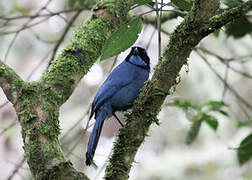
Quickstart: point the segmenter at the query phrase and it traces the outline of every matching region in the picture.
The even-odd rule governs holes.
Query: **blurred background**
[[[138,152],[130,174],[130,180],[247,180],[252,179],[252,162],[249,161],[240,167],[237,158],[237,150],[242,140],[252,132],[251,120],[252,88],[252,62],[251,15],[249,14],[245,26],[239,25],[233,32],[226,27],[202,40],[192,53],[188,59],[188,63],[181,71],[178,85],[172,89],[172,95],[168,96],[158,117],[160,121],[160,126],[153,124],[145,141]],[[28,81],[38,81],[51,60],[55,58],[71,40],[74,29],[87,20],[91,13],[90,9],[94,3],[93,1],[69,0],[42,0],[38,1],[22,0],[2,0],[0,4],[0,59],[5,62],[11,67],[24,79]],[[102,179],[109,156],[112,152],[114,138],[120,126],[113,117],[105,121],[102,133],[94,159],[99,169],[85,166],[85,155],[87,142],[95,119],[88,122],[90,105],[99,87],[114,67],[124,60],[129,51],[129,49],[117,56],[94,64],[87,75],[82,79],[72,95],[60,110],[61,143],[65,154],[73,163],[75,168],[85,173],[92,179]],[[0,180],[11,179],[20,180],[33,178],[25,161],[20,127],[12,104],[8,102],[1,88],[0,91]],[[177,100],[189,103],[199,107],[211,101],[223,102],[227,105],[221,107],[224,113],[208,112],[211,116],[216,118],[218,125],[216,130],[206,123],[202,123],[198,136],[190,145],[185,145],[185,140],[188,135],[193,117],[197,112],[192,109],[184,110],[174,103]],[[145,46],[151,59],[152,72],[158,61],[158,31],[154,20],[156,13],[153,11],[145,15],[143,29],[136,43],[141,44]],[[175,6],[170,6],[170,1],[162,1],[168,5],[164,7],[161,35],[162,39],[161,47],[162,51],[169,41],[169,35],[184,18],[172,13]],[[142,6],[131,11],[132,14],[139,14],[153,10],[149,7]],[[122,113],[117,113],[121,120],[125,119]],[[222,8],[227,8],[227,4],[222,0]],[[242,34],[238,32],[246,32]]]

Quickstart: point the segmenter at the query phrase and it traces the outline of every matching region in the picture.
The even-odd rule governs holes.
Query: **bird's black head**
[[[139,45],[134,45],[134,47],[133,45],[129,54],[126,58],[126,59],[124,60],[129,61],[134,64],[144,68],[149,68],[150,66],[150,59],[147,53],[145,48],[143,47],[145,46]],[[144,61],[142,62],[137,62],[139,61]],[[139,58],[136,57],[141,57]],[[135,59],[134,57],[135,55]],[[134,59],[131,59],[132,58]]]

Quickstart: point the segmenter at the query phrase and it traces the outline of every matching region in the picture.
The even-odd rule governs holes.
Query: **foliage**
[[[68,2],[70,7],[72,7],[76,5],[76,4],[83,5],[84,4],[86,0],[69,0]]]
[[[113,33],[107,41],[106,41],[101,53],[101,60],[103,60],[118,54],[127,49],[134,44],[138,37],[142,29],[142,20],[140,15],[129,22]],[[129,11],[139,6],[152,3],[152,0],[137,0],[132,3],[127,10],[128,11]]]
[[[252,24],[246,17],[242,17],[237,19],[232,22],[231,22],[225,26],[225,31],[228,37],[229,36],[233,36],[235,38],[241,38],[246,35],[249,34],[252,36]],[[229,8],[232,8],[241,5],[242,1],[240,0],[227,0],[223,3]]]
[[[213,115],[210,113],[215,112],[217,112],[227,117],[229,117],[228,113],[224,110],[222,109],[228,106],[223,103],[224,102],[218,101],[208,101],[208,102],[201,105],[198,105],[194,104],[187,100],[181,99],[177,99],[167,104],[170,106],[174,106],[177,107],[181,109],[188,115],[187,117],[192,123],[191,127],[186,138],[186,144],[191,144],[196,138],[199,132],[201,125],[202,122],[204,122],[211,128],[215,131],[217,130],[218,126],[218,122],[217,118]]]
[[[252,120],[250,119],[248,119],[244,121],[238,121],[237,124],[238,129],[239,128],[243,127],[250,126],[252,125]]]
[[[127,49],[132,45],[134,44],[134,43],[137,39],[142,29],[142,22],[141,17],[136,17],[138,18],[134,18],[133,20],[126,24],[121,28],[114,32],[111,36],[105,43],[102,50],[101,60],[103,60],[115,55],[116,55],[123,51]]]
[[[216,112],[221,114],[229,118],[229,114],[222,108],[224,108],[228,106],[221,101],[208,101],[208,102],[201,105],[198,105],[194,104],[187,100],[181,99],[177,99],[173,101],[168,103],[169,106],[174,106],[180,108],[186,113],[191,115],[186,117],[192,122],[191,127],[188,133],[185,141],[188,145],[194,142],[194,141],[198,135],[202,122],[204,122],[211,128],[215,131],[217,130],[218,126],[218,120],[215,116],[210,114],[212,112]],[[238,149],[237,154],[238,160],[240,165],[242,165],[250,160],[252,156],[252,133],[242,140],[242,141]],[[237,125],[239,127],[247,126],[251,125],[252,121],[248,120],[243,122],[239,121]]]
[[[191,1],[181,0],[171,0],[171,1],[175,6],[176,7],[179,9],[186,11],[190,11],[192,7],[192,3],[193,4]]]
[[[230,23],[225,26],[225,28],[227,36],[233,36],[235,38],[241,38],[246,35],[249,34],[252,36],[252,24],[246,17],[242,17],[238,19],[237,19]]]
[[[102,51],[101,60],[103,60],[120,53],[128,48],[133,45],[136,40],[137,40],[138,36],[141,31],[142,25],[141,14],[139,16],[123,26],[115,32],[112,35],[106,42],[104,46]],[[225,26],[225,31],[228,36],[232,36],[235,38],[240,38],[248,34],[252,35],[252,24],[246,17],[242,17],[237,19],[230,23]],[[174,10],[179,16],[184,17],[186,13],[191,10],[193,4],[191,0],[171,0],[171,5],[175,8]],[[144,5],[151,4],[153,0],[139,0],[133,2],[126,11],[129,11],[139,6]],[[239,1],[227,0],[223,3],[229,8],[234,8],[242,3]],[[79,4],[83,4],[85,0],[69,0],[70,5],[79,2]],[[217,37],[220,31],[216,31],[215,34]],[[220,113],[224,113],[223,111],[219,110]]]
[[[252,133],[250,134],[242,140],[238,149],[238,154],[237,152],[239,164],[242,165],[251,159],[252,155]]]
[[[46,81],[49,82],[47,86],[43,87],[43,93],[36,93],[40,98],[43,97],[49,103],[44,103],[40,104],[41,110],[45,111],[50,110],[52,105],[62,104],[71,94],[71,90],[75,88],[80,79],[88,70],[100,54],[101,50],[101,47],[103,47],[101,59],[107,58],[117,54],[131,46],[135,42],[142,27],[142,20],[140,15],[113,33],[111,38],[104,43],[108,36],[108,31],[112,33],[114,29],[103,28],[108,24],[103,18],[100,19],[95,16],[91,16],[92,20],[86,22],[87,25],[81,27],[94,27],[92,33],[88,33],[86,31],[75,36],[74,47],[80,48],[79,45],[84,45],[80,47],[88,47],[83,49],[87,50],[85,54],[86,64],[80,66],[79,62],[74,57],[68,56],[66,58],[63,52],[50,68],[48,72],[55,75],[46,77],[37,87],[41,89],[43,85],[42,83]],[[191,144],[198,135],[202,122],[206,123],[208,127],[216,131],[218,127],[218,120],[215,115],[218,113],[229,118],[229,114],[225,111],[226,105],[220,101],[208,101],[207,103],[200,105],[194,104],[187,100],[176,100],[169,104],[178,107],[182,109],[188,115],[188,119],[192,120],[192,126],[187,136],[186,143]],[[23,130],[23,134],[28,133],[34,134],[34,129],[38,129],[35,138],[26,138],[24,142],[28,139],[33,143],[36,138],[38,137],[40,141],[43,141],[44,151],[53,150],[51,147],[56,144],[58,152],[61,153],[60,147],[58,141],[53,141],[57,144],[44,143],[47,136],[49,140],[55,138],[54,130],[56,129],[59,134],[58,127],[52,129],[48,123],[44,124],[44,120],[41,124],[37,123],[35,125],[40,125],[42,129],[39,129],[35,126],[32,125],[28,132],[26,128]],[[226,34],[235,38],[241,38],[247,34],[251,34],[252,29],[251,24],[245,16],[241,18],[233,21],[225,26]],[[252,133],[241,141],[237,156],[241,165],[251,160],[252,144],[251,145]],[[175,55],[168,57],[177,61],[177,59],[169,57],[177,57],[179,50],[187,48],[179,48],[184,44],[188,43],[191,39],[189,39],[181,43],[179,33],[187,35],[187,27],[191,28],[185,23],[182,29],[184,31],[176,31],[170,36],[179,41],[171,52]],[[171,0],[172,4],[176,9],[177,13],[181,12],[185,14],[189,13],[193,3],[198,1],[182,0]],[[120,154],[124,151],[129,151],[132,160],[135,153],[138,147],[135,147],[136,143],[141,144],[144,139],[142,134],[146,135],[148,131],[149,123],[148,121],[146,126],[145,124],[143,133],[138,136],[132,135],[133,136],[142,138],[141,141],[129,141],[133,144],[131,150],[127,145],[115,152]],[[36,113],[32,112],[33,113],[28,112],[27,105],[32,106],[34,105],[23,102],[21,108],[25,110],[18,114],[31,121],[23,121],[23,123],[32,123],[39,118]],[[139,6],[152,3],[152,0],[135,0],[134,3],[123,8],[113,8],[116,9],[126,9],[123,11],[129,11]],[[232,8],[237,6],[243,1],[235,0],[226,0],[225,2],[228,8]],[[158,109],[153,112],[147,113],[146,117],[152,118],[150,122],[158,122],[152,117],[156,117],[160,108],[155,108],[162,105],[158,104],[154,108]],[[37,153],[40,149],[33,145],[26,147],[36,149],[34,158],[30,158],[30,151],[28,151],[26,156],[27,160],[31,159],[35,161],[39,157]],[[68,0],[70,7],[73,7],[77,5],[82,5],[88,1],[86,0]],[[58,111],[53,109],[50,114],[45,116],[58,123]],[[250,126],[252,121],[248,119],[248,120],[242,122],[238,121],[237,127]],[[164,57],[161,59],[163,64],[167,63],[169,59],[165,56],[168,51],[164,51]],[[142,101],[148,105],[159,97],[155,96],[155,98]],[[57,166],[53,163],[51,164],[56,166],[53,169],[67,165],[72,167],[71,163],[66,162],[59,166]],[[28,88],[22,87],[22,92],[26,91],[26,95],[32,93]],[[17,8],[17,10],[24,14],[29,14],[28,12]],[[126,169],[131,167],[131,161],[125,165]],[[137,118],[131,118],[136,122],[142,126],[142,121],[135,121]],[[171,71],[177,75],[180,68],[172,66],[177,68],[177,71]],[[50,87],[53,93],[45,94]],[[145,106],[141,106],[139,112],[143,112],[142,107],[145,111]],[[122,137],[119,136],[118,144],[121,144]],[[86,44],[82,43],[86,39],[91,39]],[[125,130],[125,135],[131,135],[129,132]],[[118,163],[121,167],[123,165],[119,160]],[[35,97],[33,91],[31,100]],[[43,134],[43,136],[37,137],[39,133]],[[71,50],[76,50],[69,46],[67,46]],[[147,88],[142,92],[149,92]],[[115,16],[118,18],[127,16]],[[156,76],[162,80],[162,76]],[[42,114],[39,110],[38,116]],[[128,139],[125,140],[126,144],[128,143]],[[183,50],[181,54],[186,54]],[[183,59],[180,55],[178,59]],[[68,73],[62,73],[62,71],[66,71]],[[129,120],[129,124],[134,121]],[[30,16],[31,19],[36,16]],[[60,99],[54,104],[57,101],[53,99]],[[104,1],[100,1],[102,5]],[[25,24],[22,28],[26,28]],[[182,40],[187,36],[183,36]],[[132,128],[128,128],[128,130],[132,130]],[[115,168],[111,168],[111,172]],[[18,29],[17,34],[20,33]],[[163,69],[159,68],[157,71]],[[12,93],[13,96],[17,94]],[[23,93],[22,96],[26,98]],[[39,167],[35,165],[34,168]],[[77,32],[83,32],[81,30]],[[118,166],[112,166],[116,168]],[[214,17],[216,18],[219,14]],[[12,17],[11,19],[16,19]]]

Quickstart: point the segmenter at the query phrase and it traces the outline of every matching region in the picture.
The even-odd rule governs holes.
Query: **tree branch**
[[[141,91],[138,100],[136,100],[131,113],[127,114],[126,125],[122,128],[120,130],[113,149],[113,154],[106,169],[105,179],[127,179],[138,148],[139,148],[148,132],[150,125],[154,122],[158,123],[157,116],[166,97],[169,93],[171,87],[176,84],[176,79],[182,67],[187,61],[187,59],[195,46],[205,37],[211,33],[216,29],[220,28],[228,22],[245,14],[248,10],[252,8],[252,1],[247,2],[238,7],[230,9],[221,14],[216,15],[216,12],[219,6],[219,0],[195,0],[191,12],[186,16],[184,20],[174,31],[170,37],[170,41],[164,52],[162,57],[159,63],[155,69],[154,75],[150,81],[148,81]]]
[[[6,66],[0,64],[0,83],[5,85],[5,81],[12,87],[4,86],[4,89],[9,99],[13,101],[18,99],[18,103],[15,107],[22,130],[23,141],[26,160],[36,180],[37,179],[89,179],[85,174],[74,169],[73,165],[63,154],[58,137],[60,133],[59,122],[59,108],[70,96],[84,74],[86,74],[90,68],[100,55],[100,53],[105,41],[111,34],[114,31],[128,21],[127,11],[128,7],[132,4],[133,0],[119,0],[111,2],[110,0],[104,0],[97,3],[93,9],[93,13],[90,19],[77,30],[72,41],[63,51],[55,61],[53,61],[47,72],[42,75],[41,80],[37,82],[25,83],[14,76],[16,75]],[[7,78],[7,74],[11,74],[11,78]],[[16,90],[16,84],[18,84],[19,89]],[[15,96],[15,92],[18,94]]]
[[[55,46],[53,50],[51,58],[49,62],[48,66],[50,66],[52,61],[55,59],[55,56],[60,45],[63,41],[70,28],[73,24],[76,19],[77,19],[81,12],[80,10],[75,13],[75,14],[70,20],[65,28],[64,32],[63,33],[58,41]]]
[[[26,83],[10,68],[0,61],[0,84],[8,98],[14,105],[22,128],[22,133],[24,144],[25,156],[30,168],[36,179],[88,179],[84,174],[75,170],[71,162],[66,159],[61,149],[58,137],[60,133],[58,117],[59,117],[59,108],[70,96],[83,75],[87,73],[89,69],[100,55],[102,47],[105,41],[111,34],[116,29],[128,21],[127,10],[133,0],[119,0],[111,2],[110,0],[103,1],[99,1],[93,9],[93,13],[90,19],[76,31],[72,43],[68,45],[43,75],[39,82]],[[195,5],[191,12],[177,28],[172,35],[168,47],[165,49],[164,54],[159,63],[152,78],[143,89],[135,105],[131,114],[127,115],[128,119],[125,127],[121,129],[114,148],[114,153],[106,170],[106,179],[126,179],[138,148],[141,144],[148,131],[149,127],[153,122],[157,122],[156,116],[171,86],[175,84],[177,75],[191,52],[193,47],[199,43],[201,39],[213,31],[213,29],[225,24],[231,20],[226,15],[222,18],[227,20],[222,22],[218,15],[212,22],[208,20],[212,15],[208,17],[208,13],[213,14],[218,0],[195,0]],[[240,12],[234,10],[231,14],[235,17]],[[204,10],[204,13],[198,11],[197,7]],[[244,14],[248,9],[242,8]]]
[[[218,29],[219,29],[226,24],[245,15],[248,11],[252,9],[252,1],[250,0],[238,6],[227,10],[220,14],[218,14],[214,16],[206,23],[202,26],[199,32],[200,35],[202,36],[206,36],[211,33]]]
[[[17,103],[18,97],[17,95],[20,90],[22,87],[24,83],[24,81],[16,74],[14,70],[13,70],[7,65],[4,62],[0,61],[0,88],[1,86],[3,90],[9,101],[11,102],[15,105]]]
[[[100,55],[102,47],[106,39],[110,36],[113,31],[121,26],[128,21],[127,12],[125,9],[134,1],[130,0],[125,1],[121,0],[113,3],[105,3],[108,1],[101,1],[95,6],[93,10],[93,14],[90,19],[75,32],[74,37],[72,43],[68,45],[58,57],[55,61],[53,61],[47,72],[43,75],[41,79],[43,84],[51,87],[61,95],[62,99],[55,99],[60,106],[67,100],[80,80],[88,71],[93,64]]]

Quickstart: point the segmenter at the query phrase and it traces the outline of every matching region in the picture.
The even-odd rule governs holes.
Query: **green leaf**
[[[239,146],[237,154],[238,158],[239,164],[242,165],[251,159],[252,155],[252,133],[250,134],[245,138],[244,138],[240,144],[240,146]]]
[[[127,49],[134,44],[138,37],[142,29],[142,22],[141,17],[138,17],[134,19],[127,24],[126,24],[121,28],[112,34],[110,38],[106,41],[101,53],[101,60],[103,60],[118,54]]]
[[[69,0],[68,2],[70,7],[72,7],[76,4],[77,0]]]
[[[212,101],[209,101],[205,104],[202,106],[206,106],[211,109],[216,110],[214,109],[219,109],[228,105],[225,104],[221,101],[216,101],[210,100]]]
[[[216,118],[215,117],[204,113],[202,116],[202,120],[208,124],[212,129],[216,131],[216,130],[218,126],[218,122]]]
[[[193,117],[194,120],[191,126],[186,138],[185,143],[189,145],[193,142],[194,142],[194,141],[198,135],[201,125],[202,121],[199,115],[197,115]]]
[[[189,107],[190,108],[197,110],[199,109],[197,105],[193,104],[189,101],[184,99],[175,99],[177,100],[173,100],[173,101],[168,103],[168,106],[174,106],[180,108],[185,111],[188,111]]]
[[[239,128],[248,126],[252,125],[252,120],[248,119],[249,120],[242,121],[238,121],[237,124],[238,129]]]
[[[81,5],[83,5],[86,0],[69,0],[68,2],[70,7],[74,7],[75,4],[78,3]]]
[[[223,115],[227,117],[229,117],[229,114],[225,111],[220,108],[226,107],[228,106],[221,101],[208,101],[207,103],[203,104],[202,108],[203,107],[207,107],[209,109],[207,110],[214,111],[215,111],[222,114]]]
[[[230,117],[228,113],[225,111],[220,109],[216,109],[215,111],[220,113],[221,114],[227,117]]]
[[[191,1],[189,2],[185,0],[171,0],[172,3],[178,8],[186,11],[190,11],[193,3]]]
[[[99,169],[98,168],[97,164],[93,161],[91,163],[92,167],[94,167],[95,169]]]
[[[240,5],[242,2],[241,0],[227,0],[223,3],[226,5],[230,8],[236,7]]]
[[[226,25],[225,28],[226,28],[225,31],[228,37],[229,36],[233,36],[235,38],[240,38],[246,35],[247,34],[248,34],[252,35],[252,23],[245,17],[241,17]]]

